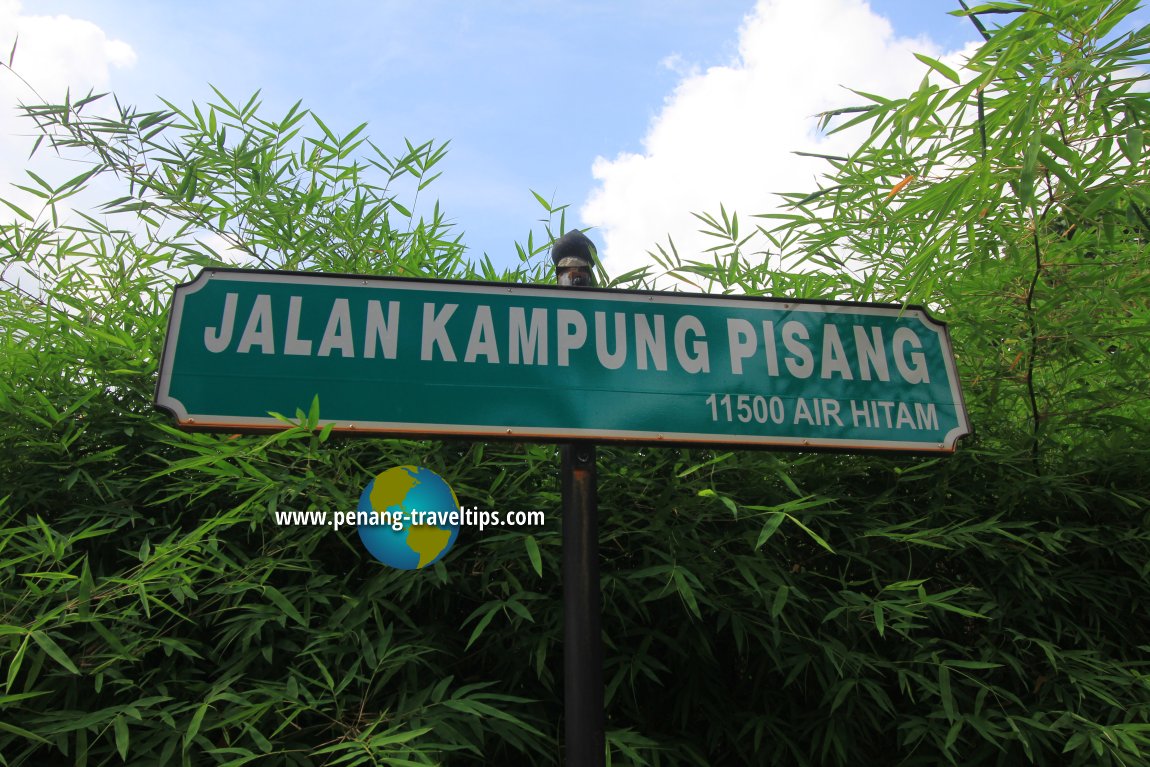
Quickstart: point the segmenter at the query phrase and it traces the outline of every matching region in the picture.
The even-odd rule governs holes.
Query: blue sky
[[[311,3],[0,0],[0,48],[7,52],[16,31],[21,37],[14,67],[49,99],[60,97],[63,87],[111,89],[124,101],[154,108],[157,94],[181,104],[212,99],[209,82],[234,99],[245,99],[258,89],[269,112],[281,113],[299,98],[337,132],[367,121],[373,142],[398,152],[404,139],[452,141],[443,176],[430,190],[462,231],[472,253],[507,262],[542,212],[529,190],[570,205],[569,224],[587,226],[615,272],[642,262],[644,252],[669,235],[692,248],[693,210],[727,207],[755,214],[773,205],[771,193],[814,182],[818,169],[791,165],[790,152],[823,141],[811,132],[811,116],[820,109],[852,102],[847,85],[899,94],[923,76],[911,51],[951,56],[976,39],[968,21],[948,16],[957,0],[683,0],[483,2],[452,1]],[[0,125],[0,178],[17,174],[28,145],[7,115]],[[7,112],[28,93],[1,72],[0,91]]]

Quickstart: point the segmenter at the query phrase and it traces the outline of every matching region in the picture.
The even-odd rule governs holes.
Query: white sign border
[[[382,281],[399,290],[430,290],[476,294],[513,294],[583,300],[606,297],[627,302],[711,307],[718,301],[753,305],[780,304],[783,310],[835,314],[858,314],[880,316],[914,316],[938,336],[958,423],[940,442],[817,438],[591,429],[393,422],[319,420],[320,427],[332,424],[332,431],[350,435],[390,435],[396,437],[442,437],[520,439],[533,441],[578,440],[642,443],[655,445],[698,444],[812,449],[947,453],[955,451],[957,440],[971,432],[946,324],[931,317],[923,307],[914,306],[704,294],[662,293],[651,291],[620,291],[602,288],[577,289],[538,285],[357,275],[343,275],[239,269],[212,268],[203,270],[190,282],[176,286],[161,359],[155,401],[157,407],[172,413],[181,427],[199,430],[282,430],[288,426],[273,417],[239,417],[191,413],[170,392],[177,334],[180,327],[186,297],[198,292],[213,280],[334,286],[344,288],[369,287]]]

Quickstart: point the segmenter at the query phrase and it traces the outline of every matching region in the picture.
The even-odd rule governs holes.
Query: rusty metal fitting
[[[594,269],[596,248],[592,241],[579,230],[573,230],[563,235],[554,242],[551,251],[551,256],[556,268],[557,283],[564,286],[579,287],[591,287],[595,285]]]

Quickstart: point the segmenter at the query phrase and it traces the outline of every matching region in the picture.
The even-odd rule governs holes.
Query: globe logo
[[[438,475],[426,468],[406,465],[385,470],[369,482],[360,496],[358,511],[368,513],[375,512],[388,523],[358,525],[358,533],[367,550],[379,561],[394,568],[408,570],[422,569],[441,559],[455,544],[459,531],[459,503],[451,487]],[[414,511],[416,521],[422,524],[412,524]]]

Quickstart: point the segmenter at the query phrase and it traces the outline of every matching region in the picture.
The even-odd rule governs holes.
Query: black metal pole
[[[562,504],[564,628],[564,760],[566,767],[603,767],[605,763],[604,703],[601,625],[601,602],[598,527],[596,449],[593,443],[577,442],[560,446]],[[552,247],[551,255],[555,264],[558,284],[574,288],[594,286],[594,244],[576,229],[559,238]]]
[[[561,446],[563,522],[564,659],[565,761],[566,767],[601,767],[605,759],[604,711],[601,633],[601,603],[598,528],[596,450],[593,444],[575,443]]]

